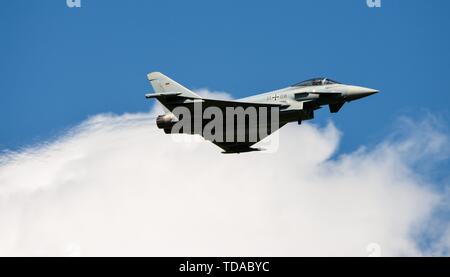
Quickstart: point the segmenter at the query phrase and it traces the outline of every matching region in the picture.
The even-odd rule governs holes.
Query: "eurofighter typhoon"
[[[146,99],[156,98],[163,107],[165,114],[158,116],[156,120],[157,127],[164,130],[165,134],[197,134],[202,136],[224,150],[222,153],[238,153],[264,150],[252,146],[288,123],[293,122],[300,124],[305,120],[313,119],[315,110],[319,109],[323,106],[328,106],[331,113],[337,113],[346,102],[350,102],[377,93],[377,90],[364,87],[344,84],[332,80],[328,78],[315,78],[297,83],[288,87],[256,95],[235,100],[222,100],[202,97],[159,72],[147,74],[155,93],[146,94]]]

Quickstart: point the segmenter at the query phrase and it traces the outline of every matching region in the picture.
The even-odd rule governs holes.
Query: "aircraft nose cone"
[[[362,88],[360,92],[362,94],[366,95],[366,96],[374,94],[379,92],[379,91],[374,89],[368,88]]]
[[[353,86],[349,88],[347,94],[347,99],[352,100],[360,99],[361,98],[366,97],[373,94],[378,93],[379,91],[374,89],[363,87]]]

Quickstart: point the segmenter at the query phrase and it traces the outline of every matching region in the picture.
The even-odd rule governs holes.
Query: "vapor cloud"
[[[450,229],[438,214],[449,207],[449,197],[444,184],[437,183],[429,176],[436,164],[448,158],[449,136],[435,127],[432,117],[419,123],[403,118],[392,134],[375,146],[366,147],[334,157],[341,137],[339,130],[330,122],[325,128],[310,124],[286,126],[280,132],[280,146],[277,152],[269,154],[251,153],[236,155],[222,155],[219,148],[206,141],[175,142],[154,126],[155,110],[148,113],[119,115],[105,114],[92,117],[56,140],[0,156],[0,256],[130,255],[135,256],[242,256],[302,256],[306,255],[365,256],[372,254],[387,256],[447,255],[450,244]]]

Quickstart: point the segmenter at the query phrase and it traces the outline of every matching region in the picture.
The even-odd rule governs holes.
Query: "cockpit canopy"
[[[293,85],[292,86],[298,87],[317,86],[326,85],[337,84],[341,84],[338,82],[334,81],[330,79],[321,77],[322,78],[315,78],[300,82]]]

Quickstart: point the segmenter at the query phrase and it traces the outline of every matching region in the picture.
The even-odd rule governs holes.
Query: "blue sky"
[[[314,76],[328,76],[339,81],[379,89],[382,93],[345,106],[339,114],[330,115],[326,108],[317,113],[316,123],[323,124],[331,118],[344,135],[340,151],[355,150],[359,145],[375,143],[389,132],[393,121],[403,114],[418,119],[429,111],[448,122],[448,106],[450,102],[447,83],[450,66],[450,20],[448,13],[450,2],[442,0],[428,1],[383,1],[380,9],[368,9],[365,0],[340,1],[328,0],[277,1],[164,1],[82,0],[82,9],[68,9],[64,0],[39,1],[17,0],[3,3],[0,12],[0,32],[2,36],[0,47],[0,150],[15,149],[51,138],[92,115],[108,112],[117,113],[148,111],[151,105],[142,95],[152,90],[145,76],[149,71],[160,71],[190,88],[204,88],[228,92],[237,98],[282,87]]]

